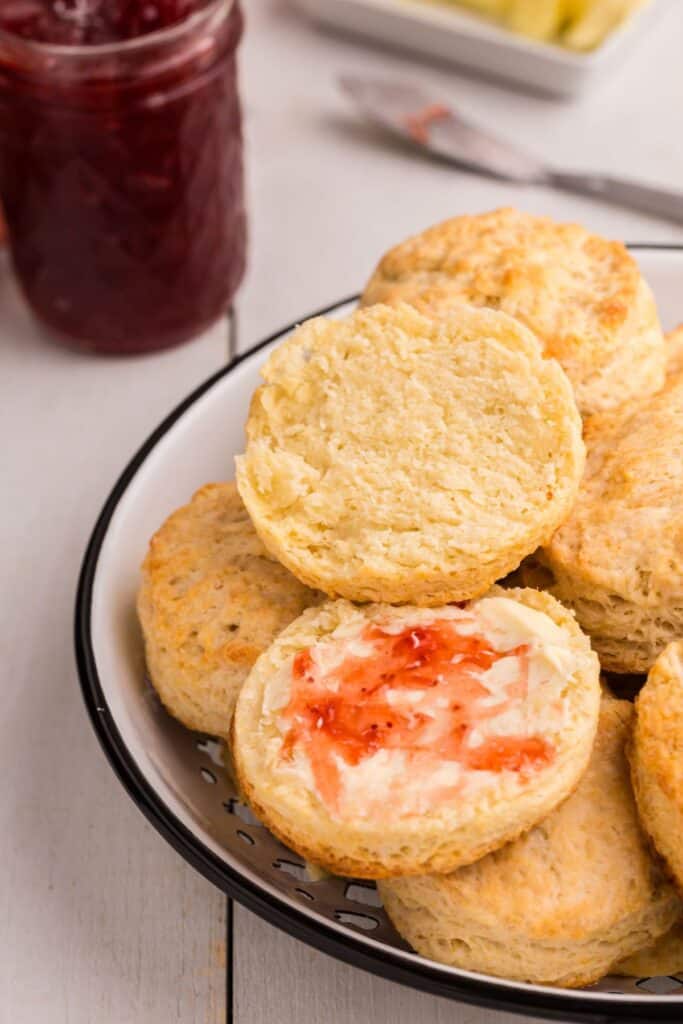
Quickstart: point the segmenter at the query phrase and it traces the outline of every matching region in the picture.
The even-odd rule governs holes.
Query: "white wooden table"
[[[61,351],[43,342],[3,265],[0,269],[0,463],[3,614],[0,618],[0,1024],[216,1024],[234,1016],[235,1024],[410,1024],[504,1024],[514,1018],[443,1002],[364,975],[299,944],[236,906],[229,949],[226,899],[181,862],[136,811],[104,761],[81,706],[72,651],[72,609],[77,571],[89,530],[111,484],[131,453],[173,404],[226,358],[223,325],[182,350],[133,360],[99,360]],[[247,136],[251,225],[250,270],[239,301],[241,345],[360,287],[382,249],[414,230],[451,214],[508,204],[583,221],[599,231],[633,240],[683,241],[682,229],[564,195],[505,186],[460,173],[391,146],[357,123],[336,90],[335,75],[344,70],[406,73],[406,63],[395,56],[320,34],[291,12],[283,0],[250,0],[242,64]],[[417,62],[410,70],[451,95],[461,108],[558,163],[622,172],[682,187],[683,151],[679,112],[683,91],[683,4],[675,4],[640,52],[593,96],[571,104],[536,98]]]

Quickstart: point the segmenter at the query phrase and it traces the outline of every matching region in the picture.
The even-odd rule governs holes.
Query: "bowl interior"
[[[172,509],[182,504],[204,483],[233,477],[233,457],[244,449],[244,426],[251,394],[259,382],[259,370],[272,347],[290,333],[288,329],[247,356],[211,384],[157,433],[122,477],[104,511],[86,559],[80,593],[79,643],[89,652],[89,659],[79,658],[83,684],[96,728],[114,765],[123,775],[126,763],[144,783],[146,808],[154,820],[172,823],[185,835],[178,848],[187,856],[189,847],[208,852],[225,872],[225,879],[212,877],[230,891],[239,877],[261,894],[264,905],[305,919],[331,942],[337,936],[347,950],[355,948],[381,964],[391,960],[410,970],[438,975],[440,991],[458,995],[464,982],[485,984],[490,1005],[524,1004],[526,995],[544,996],[557,1007],[558,991],[482,977],[431,964],[412,953],[387,921],[372,883],[320,876],[269,834],[238,799],[217,742],[184,730],[164,712],[146,678],[142,642],[134,608],[141,564],[149,538]],[[561,993],[567,1012],[604,1014],[637,1004],[646,1019],[656,1019],[655,1007],[683,1015],[683,975],[664,979],[608,979],[587,991]],[[657,296],[665,326],[670,327],[683,317],[683,300],[678,297],[683,266],[683,250],[649,250],[635,252]],[[329,309],[329,315],[342,316],[355,305],[347,302]]]

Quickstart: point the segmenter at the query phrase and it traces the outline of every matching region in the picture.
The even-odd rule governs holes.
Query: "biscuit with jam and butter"
[[[465,605],[431,609],[331,602],[305,612],[282,633],[254,667],[238,699],[233,725],[233,751],[239,783],[260,820],[299,855],[335,873],[374,878],[431,871],[446,872],[475,860],[519,835],[553,810],[575,787],[587,764],[596,729],[600,698],[599,663],[572,616],[548,595],[533,591],[493,589],[488,596]]]
[[[479,215],[457,217],[436,225],[390,249],[381,260],[363,293],[362,304],[407,302],[428,315],[445,316],[455,304],[464,302],[505,311],[527,325],[540,340],[547,355],[557,358],[571,380],[581,414],[595,413],[656,390],[663,383],[666,349],[654,298],[636,263],[624,245],[590,233],[580,225],[560,223],[512,209],[501,209]]]
[[[270,356],[262,371],[266,383],[254,393],[248,421],[246,453],[237,459],[237,483],[256,530],[270,552],[306,584],[333,596],[351,600],[436,606],[477,597],[513,569],[566,518],[574,502],[584,464],[581,424],[568,380],[557,363],[543,358],[537,341],[528,329],[504,314],[465,306],[438,324],[405,305],[399,308],[376,306],[339,321],[317,318],[304,324]]]
[[[394,879],[379,884],[384,906],[400,934],[423,956],[455,967],[526,982],[569,987],[588,985],[610,972],[613,963],[666,933],[681,915],[681,904],[675,889],[657,863],[639,821],[630,781],[625,749],[632,729],[633,705],[609,697],[603,700],[597,736],[588,769],[573,795],[523,837],[471,865],[449,875]]]
[[[173,512],[152,538],[142,568],[142,579],[137,606],[145,643],[146,660],[151,681],[168,711],[190,729],[227,737],[237,694],[253,663],[275,636],[307,607],[319,601],[321,596],[313,593],[268,555],[254,530],[234,483],[213,483],[200,488],[189,503]]]

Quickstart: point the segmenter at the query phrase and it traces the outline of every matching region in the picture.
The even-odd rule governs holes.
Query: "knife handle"
[[[599,198],[605,201],[678,223],[683,224],[683,192],[661,188],[610,176],[584,173],[574,173],[552,172],[548,183],[561,189]]]

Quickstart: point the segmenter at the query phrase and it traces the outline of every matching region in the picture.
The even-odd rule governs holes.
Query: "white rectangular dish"
[[[556,45],[527,39],[469,12],[450,6],[426,3],[419,0],[293,0],[295,6],[317,22],[394,47],[463,66],[487,75],[503,78],[548,93],[563,95],[577,94],[594,84],[613,67],[619,65],[633,46],[644,38],[648,29],[664,11],[667,0],[656,0],[634,14],[597,49],[588,53],[573,52]]]

